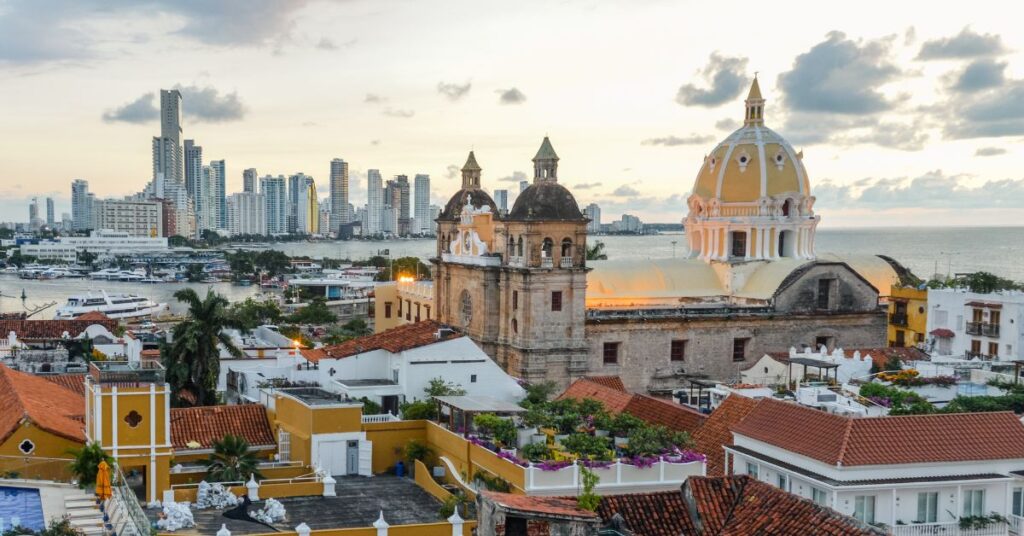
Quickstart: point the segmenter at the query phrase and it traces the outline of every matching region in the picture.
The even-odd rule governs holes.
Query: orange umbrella
[[[109,499],[112,495],[110,466],[105,461],[101,461],[98,466],[98,470],[96,478],[95,495],[101,500]]]

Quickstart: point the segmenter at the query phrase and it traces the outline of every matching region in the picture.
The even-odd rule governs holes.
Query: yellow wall
[[[404,315],[400,317],[397,313],[399,300],[397,284],[386,284],[377,286],[374,290],[375,301],[374,312],[374,325],[375,333],[379,333],[386,330],[396,327],[404,323]],[[385,304],[391,302],[391,314],[390,318],[385,317],[386,309]]]
[[[414,440],[426,443],[426,421],[399,421],[397,422],[364,424],[363,428],[367,435],[367,440],[372,441],[372,473],[381,473],[386,471],[404,457],[403,451],[408,442]]]
[[[494,453],[478,445],[470,444],[470,459],[473,472],[470,478],[479,470],[484,470],[509,482],[513,487],[512,493],[525,494],[525,469],[509,461],[499,457]]]
[[[334,433],[357,432],[361,430],[362,424],[362,409],[361,405],[354,405],[354,406],[339,408],[318,408],[313,410],[313,434],[329,434]]]
[[[70,450],[80,448],[83,444],[50,433],[26,421],[21,424],[4,442],[0,443],[0,459],[0,473],[17,473],[19,478],[41,479],[65,481],[73,477],[67,467],[71,457]],[[27,456],[17,448],[26,438],[34,443],[35,449]]]
[[[414,480],[419,486],[437,499],[443,502],[453,495],[434,480],[427,466],[418,460],[415,460]]]
[[[895,345],[897,331],[901,329],[904,333],[904,347],[915,347],[919,337],[922,341],[927,339],[927,289],[922,290],[917,288],[892,286],[890,292],[888,311],[888,316],[887,338],[889,345]],[[896,310],[896,304],[899,299],[907,299],[907,325],[903,326],[892,324],[892,316]]]
[[[323,486],[321,482],[304,481],[292,483],[269,483],[261,484],[258,492],[261,499],[272,498],[322,496]],[[175,500],[179,502],[195,502],[198,487],[174,488]],[[248,493],[245,486],[230,486],[230,491],[237,496]]]

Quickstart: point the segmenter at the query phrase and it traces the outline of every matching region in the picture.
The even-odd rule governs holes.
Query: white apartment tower
[[[383,210],[384,206],[384,193],[382,177],[379,170],[375,169],[371,169],[367,171],[367,221],[363,231],[364,236],[374,236],[383,233],[382,225],[384,216]]]
[[[89,188],[88,181],[80,179],[75,179],[72,183],[72,230],[77,231],[85,231],[93,228],[92,221],[92,199],[89,194]]]
[[[53,229],[56,223],[55,214],[54,202],[52,197],[46,197],[46,223],[49,228]]]
[[[268,175],[261,179],[260,191],[264,199],[267,234],[283,234],[288,232],[287,224],[288,218],[287,208],[286,178],[282,175],[275,177]]]
[[[588,204],[585,209],[585,215],[590,220],[587,225],[587,232],[590,234],[596,234],[601,232],[601,209],[596,203]]]
[[[423,174],[416,174],[414,180],[414,219],[416,228],[410,230],[412,233],[419,234],[428,233],[430,216],[429,212],[430,200],[430,179],[429,175]]]
[[[183,160],[181,116],[182,97],[178,90],[160,90],[160,97],[161,106],[160,111],[161,132],[159,137],[154,137],[152,141],[153,159],[153,177],[154,183],[166,181],[183,182]],[[162,192],[162,185],[156,188],[157,192]]]
[[[341,224],[346,223],[352,220],[352,216],[349,210],[349,164],[340,158],[334,158],[330,164],[330,232],[337,233]],[[328,232],[324,228],[322,232]]]
[[[495,189],[494,192],[494,200],[500,214],[505,215],[508,210],[508,189]]]
[[[234,235],[267,235],[266,204],[264,195],[253,192],[233,193],[227,200],[228,230]]]

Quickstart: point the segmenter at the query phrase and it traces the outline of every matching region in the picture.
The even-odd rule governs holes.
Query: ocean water
[[[1024,282],[1024,227],[970,228],[906,228],[820,229],[817,235],[817,251],[850,254],[884,254],[896,259],[921,277],[926,278],[937,272],[941,274],[985,270],[1010,279]],[[53,302],[62,306],[68,296],[102,288],[110,292],[139,294],[170,304],[172,311],[182,311],[171,295],[180,288],[192,287],[202,294],[210,287],[234,301],[259,294],[260,288],[235,286],[228,283],[208,284],[151,284],[73,280],[22,280],[13,275],[0,275],[0,312],[23,311],[21,295],[24,289],[27,306],[38,306]],[[306,255],[316,258],[365,259],[387,248],[393,257],[416,256],[426,259],[434,255],[436,246],[433,239],[374,241],[273,243],[272,247],[291,255]],[[608,258],[655,258],[682,257],[688,253],[685,234],[664,234],[645,236],[602,236],[589,239],[604,241]],[[38,315],[39,318],[52,318],[55,306]]]

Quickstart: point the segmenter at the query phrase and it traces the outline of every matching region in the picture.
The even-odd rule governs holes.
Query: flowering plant
[[[581,464],[585,467],[590,468],[608,468],[616,462],[604,460],[581,460]]]
[[[688,463],[706,460],[706,456],[701,453],[687,449],[682,449],[675,448],[672,452],[665,454],[664,459],[669,462],[676,463]]]
[[[566,460],[562,461],[547,460],[533,466],[545,471],[557,471],[567,467],[574,464],[574,462]]]
[[[871,396],[866,399],[880,406],[888,408],[892,406],[892,401],[889,397]]]
[[[528,466],[528,461],[518,457],[510,453],[504,452],[499,452],[497,455],[498,457],[506,460],[516,464],[517,465],[524,467]]]
[[[627,458],[622,458],[620,461],[627,464],[632,465],[638,468],[647,468],[651,467],[660,460],[660,456],[642,456],[638,455]]]

